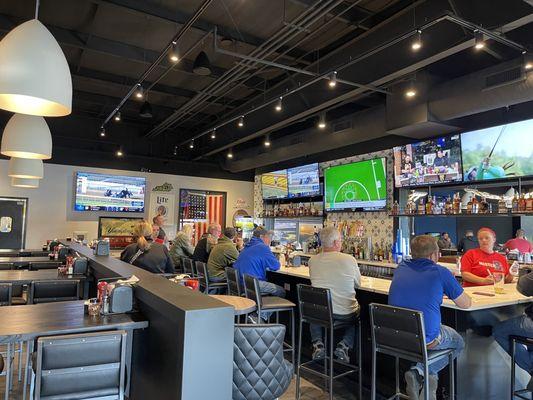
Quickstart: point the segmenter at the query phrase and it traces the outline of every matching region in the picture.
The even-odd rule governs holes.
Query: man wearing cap
[[[252,238],[246,244],[234,264],[234,267],[238,272],[242,282],[244,274],[250,275],[258,279],[259,283],[260,291],[262,295],[272,295],[280,297],[285,297],[285,290],[279,286],[266,280],[266,270],[276,271],[280,269],[280,264],[278,260],[271,251],[270,245],[274,231],[268,231],[264,228],[260,226],[254,229]]]

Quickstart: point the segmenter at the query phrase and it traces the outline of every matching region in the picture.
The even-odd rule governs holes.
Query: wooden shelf
[[[465,213],[457,214],[389,214],[389,216],[394,217],[454,217],[458,218],[465,217],[510,217],[529,216],[533,216],[533,212],[518,212],[516,213],[487,213],[469,214]]]
[[[290,198],[268,199],[263,199],[263,203],[266,204],[282,204],[305,203],[312,203],[323,202],[323,195],[319,195],[318,196],[314,196],[294,197]]]
[[[316,219],[320,218],[321,219],[325,216],[278,216],[274,217],[260,217],[258,218],[269,219]]]

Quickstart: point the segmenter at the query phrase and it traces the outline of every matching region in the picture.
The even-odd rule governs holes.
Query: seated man
[[[262,295],[271,295],[281,297],[285,297],[285,290],[279,286],[266,280],[266,270],[276,271],[280,269],[280,264],[278,260],[271,251],[270,245],[274,231],[268,231],[262,227],[258,227],[254,229],[252,238],[247,242],[235,263],[234,267],[238,272],[242,283],[244,274],[250,275],[258,279],[260,291]]]
[[[322,253],[311,257],[308,264],[312,286],[329,289],[331,293],[334,321],[353,321],[353,325],[345,330],[343,338],[337,345],[334,355],[343,362],[349,363],[349,349],[353,347],[355,340],[355,326],[360,307],[356,299],[355,288],[360,286],[361,276],[357,262],[354,257],[340,252],[342,245],[342,237],[339,231],[334,227],[325,227],[319,234],[322,247]],[[325,352],[321,327],[311,324],[310,328],[313,345],[313,359],[321,359],[325,357]]]
[[[510,336],[519,336],[533,338],[533,303],[525,311],[523,315],[509,319],[495,326],[493,333],[495,339],[506,352],[510,354]],[[527,386],[528,391],[533,391],[533,348],[517,343],[515,353],[515,360],[519,367],[526,371],[532,376]],[[533,272],[522,276],[518,281],[517,288],[519,292],[526,296],[533,296]]]
[[[236,230],[232,227],[226,227],[224,230],[217,243],[210,252],[207,264],[208,274],[209,272],[210,281],[215,282],[220,282],[225,281],[225,268],[233,266],[233,264],[237,259],[239,255],[236,245],[233,240],[236,235]]]
[[[389,293],[389,305],[417,310],[423,313],[427,347],[428,350],[454,349],[454,359],[460,354],[464,347],[464,342],[462,338],[454,329],[441,324],[441,317],[440,308],[445,294],[460,308],[470,308],[471,300],[449,270],[437,264],[440,255],[436,239],[428,235],[422,235],[414,238],[411,242],[411,249],[412,259],[402,261],[398,266],[394,274]],[[429,378],[424,376],[424,370],[422,364],[417,364],[405,373],[406,387],[407,394],[411,400],[423,399],[421,392],[424,378],[429,379],[430,399],[436,399],[436,394],[438,383],[438,372],[448,365],[448,356],[435,361],[428,366]]]

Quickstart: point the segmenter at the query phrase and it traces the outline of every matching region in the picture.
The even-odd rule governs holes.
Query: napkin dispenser
[[[133,307],[133,290],[132,286],[125,284],[117,284],[112,290],[109,296],[109,313],[124,313],[132,311]]]
[[[85,275],[87,272],[88,261],[86,257],[75,257],[73,261],[73,274],[80,274]]]
[[[94,251],[95,255],[102,256],[109,256],[110,252],[110,245],[109,241],[105,240],[98,240],[95,247]]]

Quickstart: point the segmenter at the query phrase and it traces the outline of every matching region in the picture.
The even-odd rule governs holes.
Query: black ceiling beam
[[[349,25],[366,30],[370,29],[365,24],[361,24],[360,21],[374,14],[374,12],[363,7],[356,5],[339,17],[335,15],[342,12],[343,8],[350,7],[350,3],[340,6],[336,7],[332,12],[328,14],[338,20]],[[293,3],[308,7],[312,6],[317,0],[289,0]]]
[[[156,60],[160,53],[155,51],[104,38],[89,34],[45,24],[60,44],[84,50],[89,50],[146,64],[151,63]],[[25,19],[12,17],[4,14],[0,14],[0,32],[7,33],[15,26],[26,21]],[[187,59],[183,59],[173,67],[175,70],[196,76],[193,71],[193,62]],[[243,85],[249,88],[257,90],[265,84],[263,79],[252,77]],[[227,70],[223,68],[211,65],[212,74],[209,77],[216,79],[222,76]],[[160,70],[167,67],[161,63],[159,66]]]
[[[159,4],[143,0],[90,0],[97,3],[108,4],[134,11],[182,25],[190,19],[191,15],[187,13],[177,10],[172,10]],[[266,39],[258,37],[249,33],[240,31],[235,29],[222,26],[217,26],[220,36],[255,47],[257,47],[264,43]],[[193,26],[194,29],[202,34],[212,31],[216,25],[205,20],[199,19]],[[306,52],[297,48],[290,51],[285,58],[294,59],[302,57]],[[285,48],[281,48],[280,53],[289,48],[285,46]]]
[[[71,72],[72,76],[94,80],[106,83],[110,83],[127,86],[131,86],[135,83],[135,79],[101,71],[94,70],[86,68],[78,68],[71,65]],[[151,88],[149,92],[156,92],[162,94],[182,97],[190,99],[195,96],[198,92],[187,89],[160,84],[158,83]],[[230,110],[243,103],[242,100],[235,100],[231,106],[220,100],[214,103]],[[144,87],[150,86],[151,82],[145,80]]]

